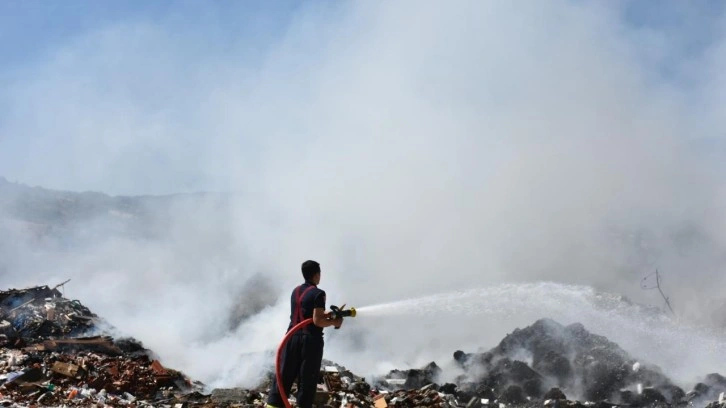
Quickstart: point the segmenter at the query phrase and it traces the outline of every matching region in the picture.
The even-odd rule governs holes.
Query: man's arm
[[[325,313],[325,308],[314,308],[313,313],[313,324],[319,327],[323,328],[327,327],[334,326],[338,328],[342,325],[343,320],[342,316],[335,319],[330,319],[330,313]]]

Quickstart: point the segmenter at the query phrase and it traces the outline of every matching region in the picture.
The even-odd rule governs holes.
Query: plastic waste
[[[55,307],[52,303],[46,303],[44,307],[46,312],[46,319],[49,320],[54,320],[56,312]]]
[[[12,382],[23,374],[24,374],[24,371],[17,371],[13,372],[6,374],[6,379],[5,383],[10,383]]]

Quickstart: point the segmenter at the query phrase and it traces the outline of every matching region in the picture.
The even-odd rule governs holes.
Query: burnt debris
[[[453,353],[453,362],[463,373],[452,382],[441,384],[442,368],[433,361],[420,369],[395,370],[369,381],[330,361],[323,362],[316,400],[316,407],[467,407],[553,407],[654,407],[683,406],[726,408],[726,378],[716,373],[707,374],[688,393],[676,385],[656,366],[639,361],[605,337],[588,332],[582,324],[562,325],[550,319],[542,319],[527,327],[515,330],[489,351],[472,353],[459,350]],[[0,292],[0,406],[55,406],[142,407],[147,406],[177,408],[204,407],[265,407],[273,373],[255,389],[230,388],[209,390],[180,372],[165,366],[140,342],[131,338],[112,338],[107,330],[110,325],[79,302],[64,298],[57,287],[40,286],[26,289],[13,289]]]
[[[194,383],[180,372],[165,367],[138,341],[128,338],[116,340],[109,336],[95,334],[100,332],[99,327],[111,327],[78,301],[64,298],[57,288],[40,286],[26,289],[12,289],[0,293],[0,405],[41,406],[141,406],[154,401],[169,401],[202,387],[201,383]]]

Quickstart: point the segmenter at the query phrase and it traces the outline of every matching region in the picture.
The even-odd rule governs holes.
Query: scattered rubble
[[[317,407],[373,407],[377,408],[422,407],[502,408],[508,407],[592,408],[689,406],[715,408],[726,408],[726,378],[716,373],[708,374],[687,394],[656,367],[640,362],[604,337],[589,333],[581,324],[563,326],[549,319],[542,319],[530,326],[507,335],[497,346],[484,353],[455,352],[452,357],[465,373],[452,383],[438,384],[442,370],[434,361],[419,369],[395,370],[371,382],[330,361],[323,362],[315,403]],[[109,326],[79,302],[65,299],[57,288],[41,287],[0,292],[0,406],[60,406],[137,407],[149,406],[170,408],[215,407],[265,407],[272,376],[255,389],[226,388],[207,391],[201,383],[192,381],[181,373],[164,366],[139,342],[130,338],[114,339],[98,328]]]
[[[97,325],[103,321],[78,301],[65,299],[56,288],[41,286],[22,290],[12,289],[0,293],[0,396],[16,404],[50,406],[87,406],[92,403],[101,406],[141,406],[153,401],[169,401],[196,388],[201,389],[201,384],[193,383],[180,372],[166,368],[140,343],[130,338],[116,340],[107,336],[89,335],[97,331]]]
[[[14,289],[0,293],[0,334],[5,342],[13,344],[18,341],[34,342],[51,337],[78,337],[93,329],[94,324],[98,321],[98,317],[76,300],[73,301],[63,298],[57,287],[53,288],[46,286],[20,290]]]
[[[658,367],[639,362],[607,338],[590,333],[580,324],[565,326],[548,319],[543,319],[526,328],[516,330],[504,338],[498,346],[485,353],[454,352],[453,358],[465,372],[454,381],[440,386],[436,383],[442,370],[433,362],[420,369],[392,371],[382,378],[373,382],[374,387],[367,396],[344,389],[326,387],[326,391],[335,391],[341,397],[328,399],[326,406],[425,407],[492,407],[501,408],[505,406],[542,407],[641,407],[690,406],[716,408],[726,408],[726,378],[716,373],[707,375],[688,395],[670,380]]]

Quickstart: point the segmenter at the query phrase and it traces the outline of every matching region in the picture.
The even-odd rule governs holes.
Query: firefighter
[[[322,359],[324,343],[323,336],[323,328],[333,326],[339,329],[343,321],[342,317],[333,318],[330,312],[325,313],[326,301],[326,293],[317,287],[321,278],[321,271],[319,263],[308,259],[301,266],[302,272],[305,282],[294,289],[291,295],[291,313],[288,331],[301,322],[309,318],[313,318],[313,322],[292,335],[282,351],[281,370],[281,378],[285,392],[288,396],[293,382],[298,379],[297,406],[304,408],[311,408],[315,397]],[[284,404],[275,379],[268,400],[268,407],[283,407]]]

